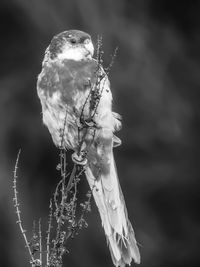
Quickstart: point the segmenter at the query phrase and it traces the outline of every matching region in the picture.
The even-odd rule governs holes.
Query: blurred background
[[[49,200],[59,179],[59,173],[55,170],[59,160],[58,151],[54,146],[47,130],[42,124],[41,107],[36,91],[37,76],[41,70],[41,64],[45,50],[54,35],[64,30],[79,29],[90,33],[95,43],[99,34],[103,36],[104,66],[108,65],[115,47],[120,47],[110,77],[114,99],[114,110],[123,115],[123,129],[117,134],[122,140],[122,145],[114,150],[120,180],[127,204],[130,219],[133,224],[140,247],[142,259],[141,267],[162,267],[199,266],[200,262],[199,244],[200,232],[199,222],[200,180],[200,138],[200,74],[200,1],[144,0],[56,0],[0,0],[0,30],[1,34],[0,51],[0,217],[0,267],[22,267],[29,266],[27,252],[24,247],[23,239],[15,222],[16,218],[12,202],[12,176],[18,148],[22,149],[18,174],[19,199],[21,206],[24,228],[31,232],[33,220],[41,217],[43,226],[45,230],[48,213]],[[89,227],[81,232],[68,246],[70,253],[65,257],[66,266],[108,267],[112,264],[96,207],[92,201],[92,210],[87,219]],[[86,193],[89,185],[82,180],[79,190]]]

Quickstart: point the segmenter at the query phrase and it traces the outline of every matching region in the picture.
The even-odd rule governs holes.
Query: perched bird
[[[90,35],[84,32],[76,30],[69,30],[54,36],[46,51],[42,66],[42,70],[38,77],[37,86],[37,90],[42,106],[43,122],[48,128],[54,142],[57,147],[63,146],[67,149],[72,149],[74,152],[72,158],[75,163],[84,165],[85,173],[98,208],[113,262],[115,266],[123,267],[127,264],[131,264],[132,258],[136,263],[140,263],[140,255],[135,236],[134,231],[129,220],[125,203],[118,179],[113,153],[113,147],[120,145],[120,140],[113,133],[121,127],[120,116],[116,113],[112,112],[112,94],[110,88],[110,83],[106,74],[99,62],[93,58],[94,48]],[[61,133],[65,123],[64,133],[61,138]]]

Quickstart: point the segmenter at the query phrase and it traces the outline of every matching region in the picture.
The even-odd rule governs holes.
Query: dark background
[[[133,223],[140,246],[142,261],[141,266],[160,267],[200,266],[199,242],[200,234],[198,205],[200,198],[199,176],[200,172],[200,109],[199,105],[200,89],[200,1],[144,0],[72,0],[1,0],[0,5],[0,131],[0,267],[18,267],[29,266],[27,252],[24,248],[23,240],[15,222],[16,218],[12,204],[12,173],[18,149],[22,149],[19,167],[19,196],[25,230],[31,230],[33,220],[42,217],[43,227],[46,227],[49,199],[60,176],[55,168],[58,161],[58,153],[46,128],[42,124],[40,104],[36,92],[36,78],[41,69],[41,64],[45,49],[54,35],[66,29],[79,29],[90,33],[95,43],[98,35],[103,35],[104,65],[108,64],[113,51],[118,45],[119,51],[110,75],[114,100],[114,110],[123,115],[123,127],[118,136],[122,139],[123,145],[115,150],[115,154],[120,180],[127,204],[130,219]],[[89,227],[69,244],[70,253],[66,257],[66,266],[80,267],[85,266],[108,267],[112,264],[96,207],[93,201],[92,212],[88,217]],[[82,181],[80,191],[87,192],[87,183]]]

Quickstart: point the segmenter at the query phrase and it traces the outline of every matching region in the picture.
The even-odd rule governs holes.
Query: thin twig
[[[42,267],[42,239],[41,224],[41,218],[40,218],[38,223],[38,227],[39,241],[39,256],[41,257],[39,257],[41,265]]]
[[[20,212],[19,205],[20,205],[19,203],[17,193],[18,195],[17,188],[17,177],[18,179],[17,172],[18,166],[20,154],[21,152],[21,148],[18,153],[16,161],[14,170],[13,183],[14,196],[13,200],[14,202],[14,206],[16,210],[17,218],[17,223],[19,226],[19,227],[24,239],[26,247],[28,250],[29,255],[30,257],[30,261],[33,267],[34,266],[36,265],[34,263],[35,261],[31,251],[30,245],[27,239],[26,234],[26,229],[25,231],[22,225],[22,222]]]
[[[117,55],[118,49],[120,48],[116,47],[113,54],[111,56],[111,60],[108,67],[104,68],[106,72],[107,76],[108,76],[113,65],[116,57]]]
[[[63,145],[65,140],[64,139],[65,131],[67,120],[67,107],[66,110],[66,114],[65,115],[63,128],[60,130],[62,130],[61,135],[61,149],[63,149]]]
[[[47,250],[46,255],[46,259],[47,267],[49,267],[49,263],[50,251],[50,237],[52,225],[52,218],[53,214],[52,205],[52,201],[50,198],[49,211],[49,217],[48,224],[47,237],[47,241],[46,246]]]

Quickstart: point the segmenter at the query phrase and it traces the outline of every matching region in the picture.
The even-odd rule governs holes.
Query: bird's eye
[[[76,44],[77,42],[78,41],[74,38],[71,38],[70,40],[71,44]]]

